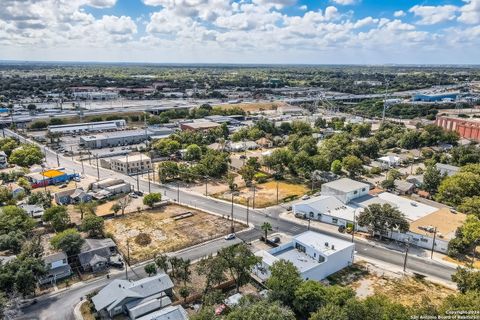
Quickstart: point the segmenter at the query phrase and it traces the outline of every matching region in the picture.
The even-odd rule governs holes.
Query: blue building
[[[425,94],[417,94],[412,97],[412,101],[421,102],[438,102],[447,101],[449,100],[454,101],[459,97],[459,93],[445,93],[441,94],[429,94],[431,95]]]

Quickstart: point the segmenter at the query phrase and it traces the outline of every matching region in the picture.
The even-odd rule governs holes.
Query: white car
[[[230,233],[232,234],[229,234],[225,236],[225,240],[231,240],[235,239],[236,235],[234,233]]]
[[[302,200],[306,200],[310,199],[310,196],[306,195],[305,195],[300,199]]]

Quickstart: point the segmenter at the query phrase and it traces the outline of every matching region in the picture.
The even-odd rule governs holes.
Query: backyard
[[[127,240],[129,246],[130,262],[135,263],[153,258],[157,254],[174,251],[215,238],[220,237],[230,232],[230,221],[226,220],[221,217],[197,210],[182,206],[173,204],[162,207],[144,211],[137,213],[132,213],[113,219],[105,220],[105,229],[106,233],[112,235],[116,242],[119,248],[126,257],[127,251]],[[246,226],[239,223],[235,223],[235,230],[239,231]]]
[[[277,181],[270,181],[265,183],[256,185],[255,190],[255,208],[262,208],[271,206],[277,204]],[[286,182],[282,181],[278,181],[278,203],[281,203],[290,201],[300,197],[307,193],[309,190],[305,185]],[[253,187],[243,187],[238,190],[234,197],[234,202],[239,204],[246,205],[247,203],[247,199],[250,198],[250,206],[253,202]],[[225,200],[231,200],[231,195],[230,191],[215,194],[214,197]]]

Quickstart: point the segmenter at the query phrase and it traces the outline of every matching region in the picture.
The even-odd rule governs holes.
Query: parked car
[[[236,238],[236,235],[234,233],[230,233],[232,234],[229,234],[225,236],[225,240],[232,240]]]
[[[270,242],[275,243],[275,244],[280,243],[280,239],[281,241],[280,237],[276,236],[278,237],[274,237],[270,239]]]
[[[61,189],[68,187],[67,186],[67,184],[63,184],[58,187]]]
[[[310,196],[309,195],[305,195],[300,199],[302,200],[306,200],[310,199]]]
[[[131,194],[130,192],[130,197],[132,198],[136,198],[134,199],[138,198],[138,197],[136,193],[132,192]]]

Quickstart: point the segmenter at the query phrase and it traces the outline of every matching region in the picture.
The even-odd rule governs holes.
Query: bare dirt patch
[[[246,112],[257,112],[262,111],[275,110],[279,107],[286,106],[287,104],[283,102],[254,102],[250,103],[246,103],[230,104],[226,105],[224,104],[215,106],[224,109],[230,109],[235,107],[240,108]]]
[[[277,181],[271,181],[265,183],[256,185],[255,190],[255,208],[262,208],[271,206],[277,204]],[[288,200],[292,200],[301,196],[308,192],[308,188],[304,185],[278,181],[278,200],[280,204]],[[252,206],[254,189],[253,187],[245,187],[240,189],[234,197],[234,202],[244,205],[248,204],[246,199],[250,198],[250,204]],[[231,193],[229,191],[216,194],[213,196],[225,200],[231,200]]]
[[[218,216],[209,214],[201,211],[174,204],[151,210],[128,214],[124,216],[111,219],[105,221],[105,231],[113,236],[120,250],[125,254],[127,253],[127,240],[129,243],[129,247],[131,263],[135,263],[153,258],[157,254],[162,253],[176,251],[182,248],[207,241],[224,235],[230,232],[230,221]],[[139,245],[135,242],[135,238],[141,233],[147,233],[151,238],[151,243],[144,246]],[[192,212],[194,215],[184,219],[175,220],[174,216],[187,212]],[[239,223],[235,223],[235,230],[240,230],[245,227]]]

